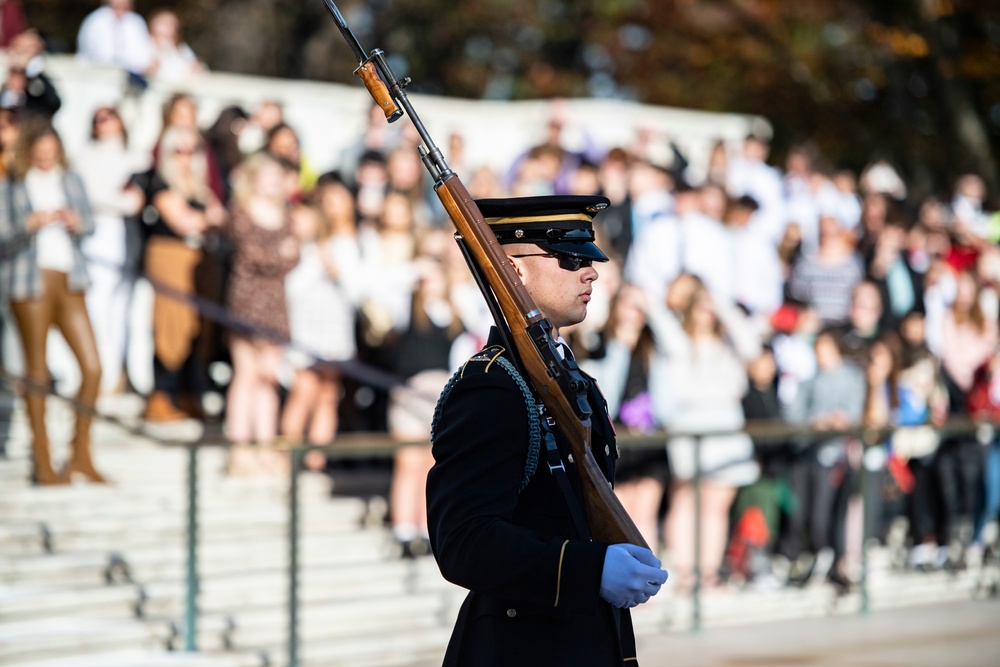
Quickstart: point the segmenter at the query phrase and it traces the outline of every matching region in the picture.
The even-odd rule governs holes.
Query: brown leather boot
[[[207,416],[202,406],[199,396],[191,393],[182,393],[178,398],[178,405],[188,418],[190,418],[201,421],[205,421]]]
[[[181,410],[174,405],[169,395],[162,391],[155,391],[148,396],[144,419],[148,421],[159,422],[176,421],[188,418],[188,414]]]
[[[106,478],[94,467],[91,456],[90,438],[89,434],[78,434],[72,444],[72,455],[65,468],[62,476],[67,482],[72,481],[74,474],[80,474],[93,483],[107,484]]]
[[[25,394],[25,404],[32,435],[32,450],[33,468],[30,480],[37,485],[51,485],[64,484],[65,480],[56,473],[52,465],[45,417],[46,397],[44,393],[29,390]]]
[[[36,485],[57,485],[66,484],[68,480],[56,473],[52,466],[49,448],[49,444],[46,437],[36,435],[33,440],[32,446],[33,458],[33,463],[32,482]]]

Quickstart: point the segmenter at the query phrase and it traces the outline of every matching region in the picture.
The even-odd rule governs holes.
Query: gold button
[[[569,454],[567,457],[568,462],[572,464],[573,462],[574,464],[574,458],[572,454]]]
[[[516,609],[511,608],[506,611],[506,613],[509,618],[513,618],[516,617],[517,611],[516,613]]]
[[[610,456],[610,446],[606,444],[605,448],[605,452],[606,456]]]

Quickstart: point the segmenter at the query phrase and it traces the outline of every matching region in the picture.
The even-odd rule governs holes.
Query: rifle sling
[[[543,409],[541,424],[548,468],[561,492],[568,512],[573,522],[576,533],[580,539],[592,540],[589,524],[585,512],[571,486],[567,471],[558,448],[553,430],[555,423],[551,417],[545,414]]]

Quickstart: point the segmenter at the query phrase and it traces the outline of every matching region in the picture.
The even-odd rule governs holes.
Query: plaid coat
[[[27,218],[33,212],[24,182],[5,179],[0,182],[0,298],[12,301],[34,300],[40,296],[41,282],[37,259],[36,236],[25,231]],[[68,208],[74,209],[80,216],[81,228],[78,234],[72,235],[74,264],[68,275],[69,289],[82,292],[90,285],[80,244],[82,236],[94,232],[94,223],[89,201],[82,180],[77,174],[67,171],[62,178]]]

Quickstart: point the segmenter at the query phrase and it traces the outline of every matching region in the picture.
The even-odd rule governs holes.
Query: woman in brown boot
[[[37,484],[66,484],[75,472],[96,483],[105,481],[92,463],[90,449],[90,429],[93,410],[98,393],[101,371],[96,344],[86,307],[84,293],[88,283],[80,242],[94,227],[83,184],[79,176],[69,170],[59,135],[47,124],[22,126],[10,178],[0,184],[0,236],[0,241],[21,238],[18,250],[4,267],[2,292],[10,299],[11,310],[22,338],[28,383],[25,399],[33,440],[33,481]],[[82,378],[77,399],[82,408],[76,415],[72,454],[61,475],[52,466],[45,417],[45,403],[49,377],[46,359],[46,341],[49,328],[55,325],[67,341],[79,365]]]
[[[184,393],[200,396],[199,382],[202,371],[194,343],[199,334],[200,324],[197,311],[187,300],[195,294],[195,271],[203,256],[202,245],[205,232],[223,223],[228,214],[210,188],[209,165],[204,142],[195,128],[171,127],[164,132],[159,143],[159,156],[156,166],[141,177],[149,206],[144,212],[148,236],[145,247],[145,273],[156,289],[153,310],[154,357],[154,391],[149,395],[144,416],[147,421],[167,422],[187,418],[188,414],[178,403]]]

